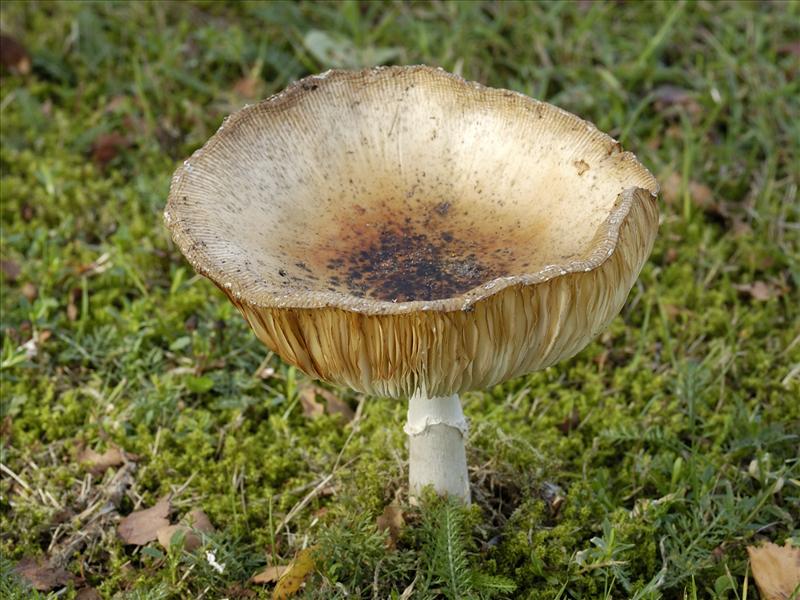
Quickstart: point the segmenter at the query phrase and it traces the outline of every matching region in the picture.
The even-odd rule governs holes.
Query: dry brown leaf
[[[316,392],[314,386],[307,386],[299,391],[299,397],[303,412],[304,415],[311,418],[320,416],[324,414],[325,408],[323,404],[319,403],[316,399]]]
[[[252,598],[256,596],[256,592],[254,590],[243,587],[241,583],[235,583],[228,586],[222,591],[222,597],[231,599],[232,600],[246,598]]]
[[[354,418],[355,414],[349,405],[335,394],[325,388],[314,386],[316,394],[324,398],[326,402],[325,409],[328,415],[341,415],[344,419],[345,422],[349,423]]]
[[[405,524],[402,510],[397,504],[391,503],[385,507],[384,511],[377,519],[376,523],[378,531],[388,531],[388,536],[386,542],[387,548],[391,549],[395,548],[401,532]]]
[[[199,548],[202,544],[201,538],[187,526],[180,524],[170,525],[159,528],[156,533],[157,540],[162,547],[168,550],[173,545],[181,545],[186,551],[191,552]],[[179,537],[175,537],[177,533],[183,534]]]
[[[273,600],[284,600],[296,594],[307,576],[313,571],[315,566],[314,562],[313,553],[317,548],[313,546],[300,551],[295,557],[279,580],[273,592]]]
[[[210,534],[216,531],[209,518],[203,510],[199,508],[194,508],[181,520],[195,530],[204,533]]]
[[[118,155],[120,151],[128,146],[129,142],[126,137],[117,132],[112,132],[97,136],[92,144],[91,153],[92,160],[100,167],[104,167]]]
[[[167,550],[172,545],[175,534],[181,531],[182,535],[182,544],[185,549],[190,552],[198,548],[202,545],[202,537],[198,533],[205,533],[209,534],[215,532],[215,528],[208,517],[202,509],[192,509],[181,521],[181,523],[174,525],[168,525],[159,529],[156,533],[157,538],[160,544]]]
[[[800,587],[800,548],[794,547],[787,541],[783,547],[769,542],[759,547],[751,546],[747,547],[752,572],[761,596],[762,600],[787,600],[794,597],[793,595]]]
[[[85,448],[80,451],[77,458],[78,462],[89,466],[89,470],[92,475],[97,477],[102,476],[103,473],[110,468],[122,465],[125,461],[125,455],[119,448],[111,446],[102,455],[90,448]]]
[[[287,565],[278,565],[274,566],[270,566],[252,576],[250,580],[252,583],[261,584],[273,583],[279,580],[290,567]]]
[[[24,75],[30,72],[31,68],[31,61],[27,51],[23,44],[11,36],[7,35],[0,35],[0,63],[4,68],[9,70],[11,73]]]
[[[757,301],[766,301],[770,299],[781,295],[781,291],[773,286],[759,280],[752,283],[735,285],[734,288],[741,293]]]
[[[126,544],[143,545],[157,539],[157,533],[159,529],[169,526],[168,516],[171,510],[170,494],[161,498],[153,507],[133,512],[121,520],[118,526],[118,535]]]
[[[75,600],[102,600],[102,596],[96,589],[89,587],[85,587],[78,591],[75,597]]]
[[[41,591],[48,591],[66,586],[72,577],[69,573],[62,568],[55,567],[44,559],[23,558],[15,567],[15,571],[31,585],[35,589]]]

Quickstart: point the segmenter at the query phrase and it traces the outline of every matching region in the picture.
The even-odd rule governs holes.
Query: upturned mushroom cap
[[[211,279],[239,309],[263,343],[287,361],[314,377],[380,395],[398,397],[420,391],[431,398],[486,387],[548,366],[581,350],[616,317],[652,247],[657,228],[656,182],[652,175],[614,140],[571,113],[511,91],[488,88],[437,69],[421,66],[330,72],[300,80],[281,93],[231,116],[211,139],[174,173],[165,219],[178,246],[197,271]]]

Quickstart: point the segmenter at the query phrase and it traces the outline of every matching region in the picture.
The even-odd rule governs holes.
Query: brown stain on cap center
[[[531,227],[523,228],[521,224],[487,219],[478,221],[454,201],[442,200],[436,202],[407,204],[386,201],[367,208],[358,205],[337,219],[330,235],[312,244],[309,263],[312,270],[327,282],[327,289],[362,297],[397,302],[434,300],[457,296],[498,277],[511,275],[529,266],[518,258],[514,248],[530,247]]]

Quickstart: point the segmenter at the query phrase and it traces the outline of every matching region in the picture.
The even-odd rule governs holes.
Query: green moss
[[[0,460],[24,485],[5,473],[0,481],[0,551],[4,586],[12,560],[45,555],[58,531],[59,541],[89,526],[61,509],[81,514],[84,500],[114,478],[114,470],[94,479],[75,460],[80,443],[100,450],[114,444],[137,456],[134,482],[118,508],[121,515],[177,489],[176,515],[201,505],[219,530],[206,547],[229,567],[219,575],[201,554],[164,554],[121,545],[110,520],[99,537],[71,559],[68,568],[109,597],[232,597],[263,564],[286,564],[303,545],[319,545],[318,566],[303,592],[307,597],[372,597],[376,569],[380,596],[397,598],[416,576],[416,598],[458,594],[436,568],[444,523],[455,522],[454,551],[465,559],[466,595],[530,598],[719,597],[713,582],[728,575],[741,588],[747,571],[745,546],[761,536],[777,541],[798,536],[800,394],[797,290],[800,277],[796,167],[800,108],[786,41],[800,36],[797,2],[753,8],[739,3],[630,5],[460,4],[299,3],[229,4],[132,3],[120,5],[74,2],[2,4],[3,31],[21,38],[32,56],[33,71],[25,77],[2,72],[0,253],[20,267],[16,279],[3,276],[0,372]],[[459,511],[434,501],[415,508],[406,502],[404,402],[368,398],[355,429],[330,416],[308,419],[297,401],[297,389],[310,381],[264,351],[235,310],[209,282],[195,276],[170,241],[160,217],[173,168],[214,132],[222,117],[247,102],[233,90],[238,79],[255,73],[264,97],[300,76],[329,67],[303,41],[310,30],[327,31],[351,41],[361,57],[383,48],[400,48],[396,61],[461,68],[464,76],[548,99],[621,138],[666,185],[659,238],[620,318],[580,355],[563,364],[463,398],[472,425],[468,453],[477,506]],[[394,550],[387,548],[374,520],[397,497],[408,523]],[[90,158],[98,134],[124,134],[127,145],[104,167]],[[663,104],[664,85],[686,90],[691,101]],[[764,281],[775,296],[762,301],[749,296],[747,285]],[[706,184],[716,205],[702,207],[689,182]],[[30,359],[21,345],[47,331]],[[354,407],[363,399],[350,391],[334,390]],[[22,294],[26,282],[37,286],[33,300]],[[565,498],[556,510],[552,490]]]

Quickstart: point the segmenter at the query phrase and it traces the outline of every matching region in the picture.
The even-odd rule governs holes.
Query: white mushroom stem
[[[417,497],[425,486],[432,486],[436,493],[460,499],[466,504],[470,504],[470,492],[465,449],[465,441],[468,431],[468,423],[462,411],[460,400],[457,394],[447,397],[428,398],[418,391],[409,400],[408,418],[404,430],[409,435],[409,472],[410,494]]]

